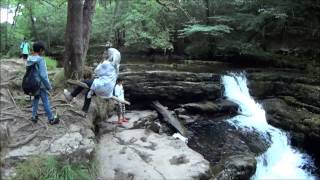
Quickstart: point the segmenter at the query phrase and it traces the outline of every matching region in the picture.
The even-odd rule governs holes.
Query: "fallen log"
[[[165,121],[171,125],[175,128],[184,136],[186,136],[186,131],[185,127],[181,124],[179,120],[172,115],[167,109],[166,107],[162,105],[157,101],[153,101],[152,103],[152,107],[154,107],[158,113],[160,113]]]

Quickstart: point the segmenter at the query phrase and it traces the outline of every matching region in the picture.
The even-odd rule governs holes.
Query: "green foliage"
[[[47,69],[50,70],[55,70],[57,67],[57,61],[56,60],[51,58],[52,57],[45,56],[44,58],[46,62]]]
[[[116,23],[116,27],[122,28],[126,28],[125,45],[128,46],[137,46],[141,48],[164,49],[169,48],[173,45],[169,42],[169,29],[164,25],[159,23],[158,21],[161,17],[158,15],[162,7],[154,1],[136,1],[135,3],[131,4],[126,11],[121,17],[119,21]]]
[[[65,80],[64,71],[61,67],[61,69],[58,69],[58,70],[55,74],[53,78],[53,84],[55,88],[59,88],[61,89],[65,87]]]
[[[179,0],[140,0],[128,1],[124,0],[110,1],[97,1],[95,17],[93,19],[90,47],[88,58],[95,59],[100,52],[99,45],[111,40],[116,47],[123,47],[127,50],[153,52],[178,47],[178,54],[201,55],[202,53],[210,55],[225,52],[236,52],[240,54],[245,54],[253,51],[257,52],[266,51],[270,52],[274,49],[286,48],[292,49],[298,47],[305,49],[311,49],[315,52],[313,45],[320,41],[320,9],[320,5],[312,0],[299,1],[295,0],[278,1],[278,0],[251,1],[237,0],[199,0],[195,1]],[[10,1],[1,1],[1,7],[8,7],[17,12],[14,25],[1,23],[1,56],[18,56],[20,52],[19,46],[23,37],[27,37],[30,43],[36,40],[41,40],[46,43],[49,53],[56,54],[62,54],[63,49],[65,28],[67,17],[67,0],[35,1],[8,0]],[[201,53],[196,50],[202,45]],[[32,25],[31,19],[34,19],[34,25]],[[303,46],[301,42],[306,42]]]
[[[35,156],[17,165],[16,172],[16,176],[12,179],[15,180],[71,180],[77,180],[79,179],[84,180],[88,180],[95,179],[96,173],[96,168],[94,163],[88,164],[89,163],[79,164],[73,164],[60,160],[53,156]]]
[[[221,37],[225,34],[230,34],[233,29],[226,25],[217,25],[211,26],[207,25],[196,24],[192,25],[188,25],[182,30],[180,35],[184,37],[193,35],[193,34],[197,33],[201,33],[215,37]]]

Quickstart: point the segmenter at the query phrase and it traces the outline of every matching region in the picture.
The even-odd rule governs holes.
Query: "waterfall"
[[[245,131],[256,130],[263,136],[269,139],[271,144],[267,151],[256,158],[257,162],[257,167],[256,172],[252,179],[317,179],[301,167],[302,166],[313,163],[311,157],[292,148],[289,143],[286,133],[268,124],[266,120],[265,112],[262,106],[254,101],[254,99],[250,96],[247,84],[247,80],[244,74],[230,74],[222,77],[222,81],[224,85],[225,89],[224,95],[230,100],[238,104],[240,108],[239,112],[241,115],[236,116],[228,120],[229,123],[240,129]]]

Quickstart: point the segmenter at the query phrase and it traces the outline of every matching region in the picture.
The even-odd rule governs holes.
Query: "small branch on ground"
[[[65,106],[73,108],[74,106],[70,104],[55,104],[57,105],[53,105],[52,108],[61,107],[65,107]]]
[[[11,98],[11,99],[13,102],[15,106],[18,110],[19,111],[21,112],[21,110],[17,105],[12,95],[10,90],[8,88],[7,90],[8,92]]]

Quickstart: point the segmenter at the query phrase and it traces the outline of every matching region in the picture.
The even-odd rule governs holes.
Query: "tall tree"
[[[96,1],[97,0],[68,0],[68,15],[67,19],[65,44],[64,63],[64,70],[66,78],[78,79],[82,79],[82,67],[85,60],[89,44],[91,26],[92,22],[92,15],[93,17]]]

